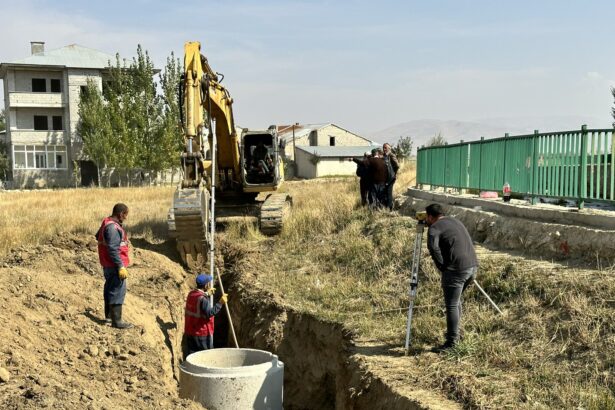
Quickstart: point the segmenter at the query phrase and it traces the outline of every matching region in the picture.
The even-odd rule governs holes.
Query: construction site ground
[[[476,241],[481,265],[478,281],[506,314],[499,316],[476,289],[470,288],[464,297],[463,340],[455,350],[439,355],[429,352],[429,347],[442,341],[445,326],[439,278],[424,247],[410,356],[404,353],[408,279],[416,222],[409,216],[425,204],[419,199],[400,196],[398,212],[370,212],[357,205],[358,184],[352,179],[285,184],[295,201],[290,220],[279,237],[263,237],[250,220],[224,225],[218,239],[217,262],[230,293],[229,302],[241,346],[274,351],[285,363],[285,408],[388,408],[615,408],[615,325],[612,319],[615,313],[613,263],[600,243],[592,245],[599,253],[576,247],[572,237],[564,247],[562,236],[580,234],[557,225],[526,221],[464,207],[450,207],[450,212],[463,220]],[[195,403],[178,398],[177,367],[181,358],[184,299],[195,277],[181,266],[174,244],[166,237],[164,217],[172,195],[172,188],[127,189],[0,193],[0,232],[13,238],[4,240],[0,268],[0,408],[202,408]],[[123,201],[132,207],[127,229],[132,238],[133,256],[124,316],[137,326],[122,332],[102,322],[102,276],[93,235],[114,202]],[[13,215],[11,205],[17,203],[26,215]],[[409,184],[401,178],[397,191],[402,195]]]

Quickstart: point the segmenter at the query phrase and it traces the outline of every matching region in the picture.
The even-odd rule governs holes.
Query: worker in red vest
[[[129,243],[123,224],[128,215],[128,207],[121,202],[113,206],[112,215],[104,219],[97,233],[99,259],[103,269],[105,279],[104,292],[105,321],[115,328],[124,329],[133,327],[132,324],[122,321],[122,308],[127,290],[126,281],[128,274],[127,267],[129,263]]]
[[[199,274],[196,278],[196,288],[189,293],[187,297],[185,311],[185,328],[184,333],[186,337],[187,347],[187,351],[186,356],[192,353],[213,348],[214,322],[215,315],[220,311],[222,307],[227,301],[227,294],[223,294],[218,302],[214,306],[210,301],[210,296],[214,294],[215,290],[213,287],[213,276],[205,274]]]

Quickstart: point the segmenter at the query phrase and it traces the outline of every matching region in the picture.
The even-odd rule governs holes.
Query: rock
[[[99,348],[98,347],[94,345],[90,345],[87,349],[87,353],[94,357],[98,356],[99,352]]]
[[[132,349],[129,349],[128,353],[133,356],[136,356],[139,352],[137,350],[130,348]]]
[[[111,350],[114,355],[119,355],[121,352],[120,346],[119,345],[116,345],[112,346]]]
[[[3,383],[7,383],[10,379],[10,373],[4,368],[0,367],[0,382]]]
[[[128,360],[129,356],[125,354],[120,354],[117,356],[118,360],[120,360],[124,361]]]

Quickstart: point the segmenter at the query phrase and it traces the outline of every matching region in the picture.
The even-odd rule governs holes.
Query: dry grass
[[[442,341],[445,326],[439,277],[424,248],[418,299],[413,331],[415,356],[411,365],[399,358],[406,380],[413,376],[423,387],[439,389],[445,394],[471,408],[577,408],[594,409],[615,408],[615,302],[615,278],[612,272],[571,269],[488,251],[481,258],[480,283],[506,313],[505,317],[497,316],[477,289],[470,288],[464,298],[464,340],[456,349],[443,356],[425,353],[426,349]],[[386,346],[404,346],[406,312],[394,310],[407,306],[408,277],[414,236],[414,223],[411,219],[386,212],[371,212],[358,206],[358,185],[353,180],[324,182],[320,184],[291,183],[287,185],[295,204],[291,218],[282,235],[275,239],[264,238],[250,225],[228,230],[228,239],[246,241],[255,252],[253,270],[260,272],[259,281],[276,294],[281,294],[288,304],[324,318],[341,322],[354,332],[356,339]],[[412,169],[400,174],[397,192],[402,191],[413,177]]]
[[[615,409],[615,301],[615,277],[613,272],[570,269],[501,254],[487,252],[482,256],[479,282],[507,313],[505,318],[498,317],[475,289],[469,289],[464,298],[464,339],[457,349],[443,356],[424,353],[423,349],[441,341],[445,324],[438,276],[424,251],[414,327],[414,360],[399,358],[404,375],[400,376],[426,388],[438,389],[470,408],[562,408]],[[225,230],[226,239],[246,245],[254,254],[254,271],[260,272],[259,281],[295,307],[344,324],[353,331],[357,339],[386,346],[402,346],[405,334],[405,312],[388,312],[407,305],[407,285],[414,235],[414,221],[394,213],[370,211],[359,207],[357,179],[289,183],[286,188],[294,197],[294,209],[282,235],[276,238],[266,238],[249,222],[231,225]],[[94,234],[102,217],[108,215],[114,202],[126,202],[132,210],[126,227],[131,235],[157,241],[166,239],[166,213],[171,201],[173,188],[94,189],[0,193],[0,255],[5,255],[10,248],[38,244],[55,235],[67,232]],[[409,166],[399,175],[396,193],[413,183],[414,170]]]
[[[0,257],[6,255],[14,247],[40,244],[53,236],[64,232],[87,233],[95,234],[103,217],[109,215],[114,204],[118,202],[124,202],[129,206],[130,212],[126,225],[132,235],[147,236],[154,240],[166,237],[166,214],[171,204],[174,187],[151,187],[145,188],[81,189],[42,191],[0,191]]]

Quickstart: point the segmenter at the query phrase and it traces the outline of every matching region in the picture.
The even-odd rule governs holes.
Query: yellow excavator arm
[[[202,137],[205,129],[210,129],[208,137],[210,147],[212,137],[210,126],[214,122],[217,141],[217,167],[219,172],[232,175],[231,180],[226,182],[236,186],[241,185],[239,144],[235,128],[232,105],[233,101],[227,89],[221,85],[219,75],[212,70],[206,58],[201,53],[201,46],[199,42],[186,42],[184,46],[184,55],[183,107],[185,107],[185,142],[187,151],[189,144],[193,144],[193,150],[202,152],[202,160],[203,170],[208,173],[212,172],[210,161],[205,161],[205,150],[202,146]],[[191,173],[186,173],[184,178],[192,178]],[[207,112],[207,118],[203,114]]]

